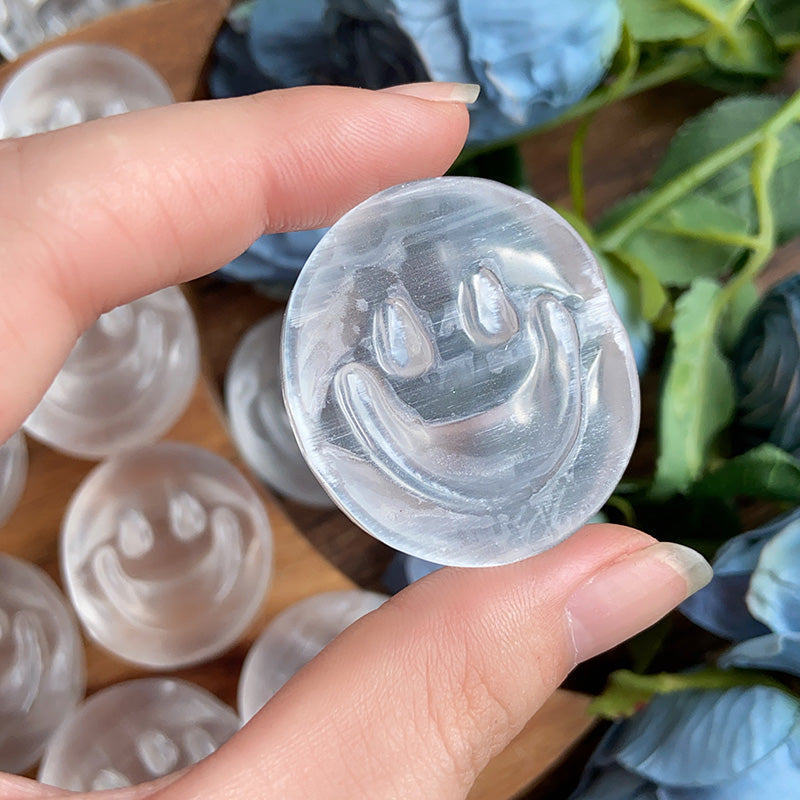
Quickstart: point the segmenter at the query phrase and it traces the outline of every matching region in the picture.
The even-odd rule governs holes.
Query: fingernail
[[[379,90],[383,92],[405,95],[425,100],[432,101],[456,102],[470,104],[476,101],[480,92],[480,86],[476,84],[470,84],[450,82],[424,82],[399,85]]]
[[[570,627],[575,648],[576,664],[613,647],[653,624],[693,593],[707,584],[713,576],[712,568],[700,554],[685,546],[671,543],[657,543],[631,554],[600,571],[574,591],[566,605],[567,622]]]

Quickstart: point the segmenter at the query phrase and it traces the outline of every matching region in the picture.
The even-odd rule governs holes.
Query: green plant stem
[[[554,129],[567,122],[579,119],[619,100],[627,98],[668,83],[688,77],[697,72],[707,63],[702,54],[696,51],[678,50],[668,56],[657,66],[636,76],[621,92],[616,81],[602,86],[583,100],[572,106],[561,115],[513,136],[484,145],[466,149],[456,161],[457,165],[478,155],[513,144],[517,144],[534,134]]]
[[[568,174],[571,198],[575,213],[581,218],[585,218],[586,201],[584,175],[584,146],[593,116],[589,115],[581,123],[573,138],[570,149],[568,168]]]
[[[778,49],[783,52],[791,52],[800,48],[800,33],[791,33],[789,34],[783,34],[778,36],[775,41]]]
[[[769,259],[774,249],[776,236],[774,214],[769,197],[769,185],[776,166],[780,145],[779,139],[775,133],[769,133],[756,147],[751,168],[751,178],[759,223],[759,230],[756,243],[744,265],[723,288],[717,299],[719,315],[740,289],[757,275]]]
[[[670,207],[678,200],[699,187],[722,170],[757,147],[762,140],[777,135],[787,126],[800,117],[800,91],[797,91],[770,119],[753,131],[712,154],[654,192],[643,202],[600,237],[599,244],[603,250],[614,252],[653,218]]]

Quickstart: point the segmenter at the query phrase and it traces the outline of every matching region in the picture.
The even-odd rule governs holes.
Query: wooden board
[[[162,0],[99,21],[46,44],[16,62],[0,67],[0,87],[26,61],[51,47],[67,42],[98,42],[120,46],[143,57],[165,77],[179,102],[198,96],[198,80],[203,73],[211,44],[227,7],[227,0]],[[231,651],[215,661],[174,673],[202,685],[233,706],[238,675],[247,647],[273,615],[293,602],[317,592],[353,586],[351,582],[315,550],[289,520],[276,499],[262,492],[275,537],[275,575],[271,590],[255,622]],[[571,692],[558,691],[507,749],[487,767],[470,795],[471,800],[508,800],[531,786],[557,763],[593,724],[586,712],[587,697]],[[60,583],[57,566],[57,535],[64,507],[75,488],[93,465],[63,456],[37,443],[30,443],[30,476],[20,506],[0,531],[0,549],[38,563]],[[199,383],[193,402],[167,438],[195,443],[226,457],[242,468],[225,428],[216,395],[205,380]],[[89,692],[115,682],[146,674],[137,668],[124,663],[92,644],[87,642]]]

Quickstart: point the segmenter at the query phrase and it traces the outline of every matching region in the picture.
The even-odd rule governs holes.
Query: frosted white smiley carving
[[[283,349],[284,391],[293,427],[310,466],[344,510],[371,533],[396,548],[437,563],[473,566],[506,563],[546,549],[579,527],[605,502],[627,464],[638,428],[638,381],[627,337],[612,304],[596,260],[574,231],[548,207],[523,193],[480,179],[445,178],[421,181],[382,192],[344,216],[317,247],[300,276],[287,309]]]
[[[127,787],[160,777],[193,764],[212,753],[238,730],[239,721],[232,709],[198,686],[179,680],[160,678],[134,680],[117,684],[95,694],[82,704],[56,734],[48,746],[39,771],[39,779],[48,784],[75,791],[83,792]]]
[[[28,461],[26,444],[22,432],[17,432],[3,444],[0,444],[0,526],[4,523],[14,510],[20,498],[26,482]]]
[[[23,772],[38,759],[49,737],[67,714],[71,712],[84,692],[85,684],[84,656],[76,623],[64,599],[51,579],[37,566],[6,555],[0,555],[0,771]]]
[[[319,507],[333,507],[332,502],[308,468],[299,449],[288,419],[281,394],[280,371],[279,367],[282,314],[277,311],[250,328],[238,344],[229,364],[225,380],[225,405],[229,416],[232,436],[239,452],[259,478],[281,494],[300,502]]]
[[[261,502],[241,475],[226,460],[200,448],[174,443],[162,443],[111,459],[90,473],[72,500],[62,527],[61,558],[67,586],[79,616],[90,634],[101,644],[129,661],[156,667],[174,667],[212,657],[234,643],[259,608],[269,579],[271,558],[271,533]]]
[[[155,441],[172,425],[184,410],[193,392],[199,368],[199,341],[191,309],[178,288],[171,287],[109,311],[81,336],[41,402],[25,423],[25,431],[53,447],[79,457],[97,458]]]

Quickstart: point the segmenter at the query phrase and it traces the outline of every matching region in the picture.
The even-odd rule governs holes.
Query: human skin
[[[0,442],[12,434],[39,400],[80,334],[104,311],[163,287],[198,277],[224,265],[263,233],[325,226],[366,197],[390,185],[443,173],[457,156],[467,134],[468,117],[458,89],[433,83],[398,93],[323,86],[279,91],[238,99],[184,104],[105,119],[53,133],[0,142]],[[619,525],[589,525],[547,553],[509,566],[483,569],[442,569],[416,583],[352,626],[291,680],[233,739],[197,766],[151,784],[103,793],[105,798],[179,800],[351,798],[462,798],[485,763],[508,743],[578,662],[610,648],[656,621],[710,578],[710,569],[697,553]],[[0,795],[3,799],[81,797],[13,776],[0,776]]]

